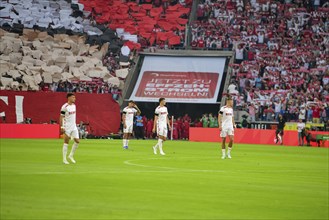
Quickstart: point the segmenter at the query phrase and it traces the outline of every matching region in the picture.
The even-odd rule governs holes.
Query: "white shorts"
[[[123,133],[133,133],[133,124],[129,125],[128,123],[126,126],[127,127],[123,129]]]
[[[168,131],[167,126],[158,126],[157,129],[157,134],[158,136],[162,136],[167,137]]]
[[[234,129],[230,128],[224,128],[221,130],[220,137],[226,137],[227,135],[232,136],[234,136]]]
[[[72,138],[79,139],[79,134],[78,129],[75,129],[71,130],[65,130],[65,133],[68,137]]]

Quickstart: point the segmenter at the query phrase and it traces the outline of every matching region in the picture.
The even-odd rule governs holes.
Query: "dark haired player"
[[[134,101],[131,100],[128,102],[128,106],[123,109],[122,117],[123,129],[123,148],[128,150],[129,140],[133,132],[134,117],[137,112],[140,113],[141,113],[140,109],[137,106]]]
[[[76,124],[76,108],[75,104],[76,98],[74,94],[73,93],[69,93],[66,95],[67,99],[67,103],[66,103],[61,107],[60,116],[60,121],[59,119],[60,124],[61,134],[64,134],[64,141],[62,153],[63,153],[63,163],[66,164],[70,164],[67,160],[67,156],[68,146],[70,138],[73,138],[74,142],[70,153],[68,157],[72,163],[76,163],[73,156],[79,144],[79,133]]]
[[[166,141],[167,136],[168,132],[168,127],[170,131],[171,129],[168,117],[168,111],[166,106],[166,102],[165,98],[160,98],[159,101],[159,105],[155,110],[154,123],[152,132],[155,133],[156,130],[157,132],[158,138],[158,142],[154,147],[153,145],[154,154],[157,154],[157,150],[158,148],[161,155],[165,155],[165,153],[163,151],[163,142]]]
[[[225,144],[227,135],[229,137],[229,141],[227,154],[227,158],[231,159],[231,151],[233,146],[234,134],[234,129],[236,126],[234,121],[233,106],[233,99],[229,96],[226,101],[226,105],[222,107],[221,108],[218,115],[218,122],[220,131],[220,135],[222,138],[222,159],[226,159],[226,148]]]

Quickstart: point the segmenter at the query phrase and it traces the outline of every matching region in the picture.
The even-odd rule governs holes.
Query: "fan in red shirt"
[[[190,124],[191,120],[191,119],[188,114],[185,114],[183,118],[183,121],[188,121]]]
[[[182,139],[186,139],[187,141],[189,138],[189,130],[190,124],[186,119],[183,123],[183,126]]]
[[[200,38],[197,43],[197,47],[200,48],[204,48],[205,46],[205,41],[201,38]]]
[[[197,46],[197,41],[195,40],[191,42],[191,44],[192,48],[196,48]]]
[[[202,123],[198,117],[194,122],[194,127],[202,127]]]
[[[152,138],[153,132],[152,134],[153,124],[153,119],[149,119],[146,126],[146,137],[148,138]]]
[[[320,113],[321,109],[317,106],[316,106],[314,107],[313,108],[313,123],[320,123]]]
[[[49,91],[49,84],[45,83],[43,87],[42,86],[42,91],[47,92]]]
[[[176,122],[177,123],[177,127],[178,139],[181,139],[182,137],[182,130],[183,122],[181,118],[182,117],[179,117]]]

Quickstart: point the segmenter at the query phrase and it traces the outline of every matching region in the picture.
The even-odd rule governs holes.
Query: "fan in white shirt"
[[[299,119],[299,122],[297,123],[298,137],[298,144],[299,146],[303,146],[304,144],[304,137],[303,133],[306,125],[305,124],[302,119]]]

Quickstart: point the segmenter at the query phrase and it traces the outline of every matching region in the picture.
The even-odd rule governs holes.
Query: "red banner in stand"
[[[67,101],[66,97],[66,93],[56,92],[24,92],[4,91],[0,91],[0,117],[5,116],[5,123],[21,123],[26,118],[31,118],[33,124],[39,124],[50,123],[50,120],[55,120],[58,124],[59,120],[61,106]],[[78,93],[76,94],[77,124],[81,121],[85,123],[90,123],[88,128],[91,133],[95,135],[106,135],[113,132],[114,133],[118,132],[120,125],[120,105],[112,98],[111,94],[100,94]],[[1,123],[4,121],[0,119]]]

